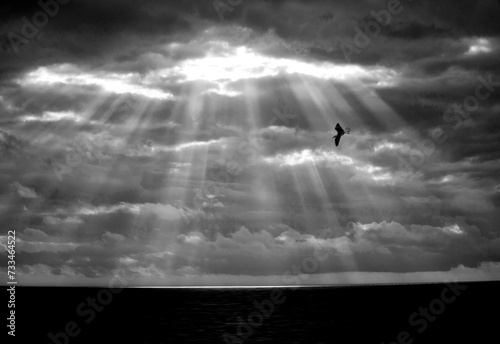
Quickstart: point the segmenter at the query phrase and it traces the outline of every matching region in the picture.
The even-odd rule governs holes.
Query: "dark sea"
[[[47,343],[151,343],[285,343],[289,344],[350,343],[498,343],[500,328],[500,282],[476,283],[408,285],[340,286],[289,288],[128,288],[113,293],[107,288],[73,288],[17,287],[16,298],[16,338],[7,342],[42,344]]]

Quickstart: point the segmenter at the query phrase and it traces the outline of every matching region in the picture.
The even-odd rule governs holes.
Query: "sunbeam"
[[[418,23],[392,25],[376,34],[357,19],[366,18],[349,6],[336,4],[342,11],[311,14],[320,5],[297,2],[205,3],[180,5],[150,4],[140,8],[126,6],[114,15],[123,16],[131,31],[107,28],[99,36],[80,30],[76,40],[66,29],[55,32],[65,20],[53,20],[34,42],[15,44],[16,55],[6,53],[0,76],[0,181],[1,228],[15,228],[20,239],[19,275],[74,280],[108,279],[113,271],[122,271],[141,283],[166,284],[187,281],[217,285],[219,281],[265,276],[276,283],[282,273],[307,262],[312,271],[291,273],[303,284],[353,282],[369,273],[387,274],[443,271],[497,261],[497,201],[500,182],[495,174],[499,160],[495,152],[498,79],[489,60],[500,50],[494,36],[463,37],[456,32],[449,36],[441,24],[420,27]],[[336,21],[344,15],[360,26],[360,32]],[[348,134],[336,141],[337,123]],[[323,261],[315,257],[317,247],[328,253]],[[221,22],[206,18],[208,7]],[[133,18],[148,17],[139,28]],[[417,40],[422,49],[414,49],[408,41]],[[300,17],[314,18],[314,25]]]

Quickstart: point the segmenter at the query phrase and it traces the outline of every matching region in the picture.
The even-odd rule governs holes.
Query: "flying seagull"
[[[348,134],[350,133],[350,129],[346,127],[346,131],[345,132],[338,122],[335,128],[336,132],[337,130],[337,135],[334,136],[335,142],[336,146],[338,146],[341,138],[344,134]]]

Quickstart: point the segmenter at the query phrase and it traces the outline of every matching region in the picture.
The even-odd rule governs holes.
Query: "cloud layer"
[[[7,4],[0,21],[0,225],[1,255],[7,255],[7,231],[16,230],[16,267],[20,280],[30,284],[102,284],[117,273],[128,277],[132,284],[209,285],[349,283],[433,281],[456,278],[479,280],[498,279],[500,202],[499,155],[500,46],[497,1],[373,1],[247,1],[222,14],[208,1],[100,1],[74,1],[43,9],[39,4]],[[336,148],[332,138],[337,123],[352,130]],[[7,275],[7,263],[0,263],[2,277]]]

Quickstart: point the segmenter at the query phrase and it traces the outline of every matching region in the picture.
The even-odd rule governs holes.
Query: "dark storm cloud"
[[[89,66],[96,66],[106,61],[108,68],[114,64],[117,69],[136,70],[148,70],[147,63],[136,59],[148,50],[153,42],[159,44],[173,38],[184,42],[197,31],[218,20],[215,9],[210,2],[196,1],[147,1],[140,4],[130,1],[74,1],[60,6],[59,13],[42,29],[36,39],[20,49],[21,54],[3,53],[5,59],[1,67],[7,77],[33,66],[33,61],[39,60],[45,64],[59,62],[71,62]],[[401,1],[404,11],[381,31],[380,37],[373,38],[371,44],[355,57],[357,63],[403,63],[437,55],[436,50],[447,51],[451,42],[480,35],[495,36],[499,31],[498,22],[483,19],[500,12],[497,2],[488,1],[434,4],[430,2],[413,2]],[[303,1],[281,2],[253,1],[241,5],[225,16],[230,23],[238,23],[263,33],[273,27],[277,34],[290,42],[297,40],[303,43],[320,38],[321,42],[335,46],[335,51],[316,56],[321,59],[341,61],[345,58],[334,42],[343,41],[352,43],[356,33],[353,28],[357,26],[363,29],[369,18],[370,11],[378,11],[386,8],[386,2],[338,2],[334,4],[324,1]],[[24,4],[9,4],[10,9],[4,12],[3,33],[20,32],[23,17],[31,18],[41,8],[33,1],[30,7]],[[488,29],[480,31],[474,27],[463,26],[475,20]],[[400,51],[399,62],[392,57],[393,48]],[[413,18],[426,18],[426,22],[420,23]],[[451,63],[441,60],[442,69]],[[416,40],[420,41],[418,45],[404,43]],[[9,46],[8,41],[4,35],[4,46]],[[481,69],[481,64],[472,64]],[[442,33],[437,38],[435,32]],[[384,34],[393,39],[385,39]]]

